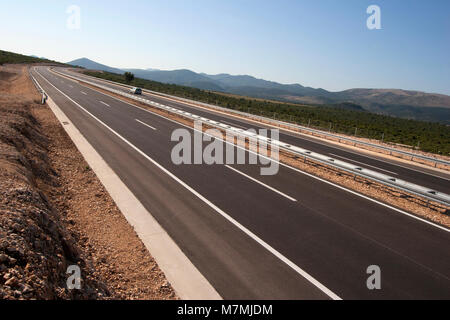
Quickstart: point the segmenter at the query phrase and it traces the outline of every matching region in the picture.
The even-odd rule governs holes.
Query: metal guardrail
[[[282,126],[294,129],[295,130],[301,130],[315,134],[334,138],[339,140],[343,140],[354,144],[363,145],[369,147],[386,151],[391,155],[395,154],[395,153],[404,155],[412,159],[416,158],[434,163],[435,168],[438,163],[445,165],[450,166],[450,161],[445,160],[397,149],[369,142],[362,141],[357,139],[354,139],[336,134],[291,123],[249,113],[226,108],[197,101],[154,91],[146,89],[142,91],[173,99],[177,99],[188,103],[200,105],[213,109],[225,112],[232,113],[260,121],[272,122],[278,126]],[[108,82],[112,84],[128,87],[133,87],[128,85],[115,82],[103,79],[98,79],[101,81]]]
[[[284,143],[280,141],[271,139],[257,134],[203,117],[172,107],[168,106],[131,94],[118,90],[87,80],[55,71],[63,76],[72,78],[76,80],[81,81],[102,89],[149,105],[157,108],[186,118],[192,120],[201,121],[210,126],[223,130],[230,130],[237,136],[243,136],[254,141],[260,142],[273,145],[298,157],[311,160],[352,174],[352,175],[375,181],[382,184],[422,198],[442,204],[446,206],[450,206],[450,195],[440,192],[387,175],[330,157],[301,148]]]
[[[29,74],[32,81],[35,86],[41,95],[42,95],[41,104],[45,104],[47,99],[48,99],[48,96],[40,85],[37,81],[32,74],[30,68],[29,70]]]
[[[242,116],[260,121],[270,122],[278,126],[282,126],[296,130],[300,130],[323,136],[332,137],[339,140],[343,140],[351,143],[355,145],[364,145],[369,147],[386,151],[391,155],[395,153],[404,155],[409,157],[412,159],[417,158],[434,163],[435,168],[438,163],[445,165],[450,166],[450,161],[445,160],[414,153],[385,146],[346,137],[336,134],[291,123],[261,116],[213,105],[188,99],[169,95],[144,89],[144,91],[150,93],[184,101],[190,103],[198,104],[215,110],[237,114]]]

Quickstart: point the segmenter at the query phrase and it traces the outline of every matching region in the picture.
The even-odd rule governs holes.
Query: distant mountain
[[[343,100],[357,100],[367,104],[371,104],[375,103],[393,105],[407,105],[417,107],[421,107],[425,106],[432,107],[450,107],[450,96],[439,94],[432,94],[418,91],[414,91],[395,89],[350,89],[336,93],[336,97]]]
[[[237,90],[234,88],[249,88],[271,89],[278,90],[279,94],[292,93],[299,95],[307,95],[318,96],[323,95],[328,93],[328,91],[321,89],[316,89],[308,87],[301,86],[300,84],[282,84],[275,82],[256,78],[252,76],[246,75],[235,75],[223,74],[213,75],[201,74],[220,83],[228,91],[232,91]],[[240,89],[238,89],[238,91],[243,91]]]
[[[156,70],[152,71],[140,69],[123,69],[126,71],[132,72],[137,77],[145,79],[150,80],[161,82],[187,86],[194,87],[205,90],[218,91],[223,91],[222,87],[214,81],[202,75],[189,70],[183,69],[179,70],[167,71]]]
[[[115,73],[122,74],[125,72],[124,71],[120,69],[107,66],[93,61],[87,58],[82,58],[71,61],[66,63],[68,64],[81,67],[88,69],[105,71]]]
[[[188,86],[206,90],[229,93],[257,98],[316,105],[326,105],[353,110],[366,111],[406,118],[421,120],[442,122],[450,125],[450,96],[446,95],[396,89],[353,89],[337,92],[331,92],[321,88],[317,89],[296,84],[282,84],[257,78],[247,75],[239,75],[221,74],[211,75],[203,73],[197,73],[186,69],[167,71],[152,69],[117,69],[90,60],[85,57],[68,63],[86,68],[122,74],[126,71],[132,72],[136,77],[166,83]]]

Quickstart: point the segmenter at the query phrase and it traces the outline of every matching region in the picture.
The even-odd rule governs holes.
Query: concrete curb
[[[134,229],[138,236],[152,255],[179,297],[186,300],[218,300],[222,298],[203,275],[197,269],[165,231],[109,166],[49,96],[47,103],[75,145],[111,196],[121,212]]]

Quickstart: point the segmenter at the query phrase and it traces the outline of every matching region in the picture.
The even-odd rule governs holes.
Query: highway
[[[340,146],[321,140],[303,135],[298,134],[284,130],[280,130],[280,141],[341,160],[379,172],[397,178],[433,189],[450,195],[450,174],[437,171],[430,168],[426,168],[418,166],[413,163],[407,163],[390,159],[380,156],[368,155],[358,151]],[[185,103],[174,101],[161,96],[157,96],[142,92],[146,97],[156,102],[167,105],[217,121],[223,122],[240,128],[247,129],[251,128],[256,129],[269,127],[254,122],[248,121],[190,105]],[[124,87],[105,82],[95,78],[85,76],[91,81],[117,89],[127,91]],[[62,68],[56,68],[57,71],[68,74],[74,74],[79,77],[79,73],[73,73]]]
[[[171,151],[176,142],[170,141],[171,133],[182,125],[49,72],[47,67],[40,67],[33,74],[49,95],[108,164],[168,233],[192,262],[224,299],[450,299],[450,233],[448,229],[417,219],[398,210],[289,167],[282,165],[276,176],[260,176],[258,165],[174,165],[171,160]],[[384,168],[396,170],[399,175],[409,173],[427,180],[422,181],[448,190],[448,180],[404,168],[406,173],[386,162],[375,162]],[[365,271],[369,265],[378,265],[381,270],[381,290],[369,290],[365,284],[369,275]],[[280,140],[287,142],[291,138],[299,141],[297,136],[280,135]],[[181,104],[174,103],[178,109]]]

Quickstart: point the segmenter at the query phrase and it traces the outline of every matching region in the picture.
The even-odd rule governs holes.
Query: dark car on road
[[[142,89],[137,87],[134,87],[130,89],[130,91],[131,93],[141,95],[142,93]]]

